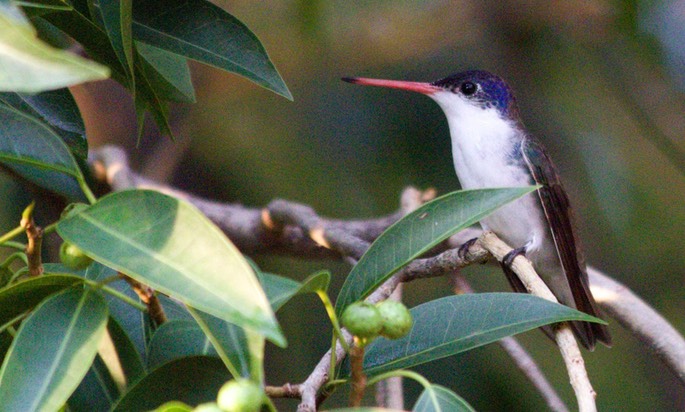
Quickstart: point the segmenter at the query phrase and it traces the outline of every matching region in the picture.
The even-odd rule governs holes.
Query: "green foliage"
[[[363,369],[369,374],[374,375],[394,369],[405,368],[436,360],[475,348],[498,340],[504,337],[527,331],[548,324],[571,320],[602,322],[598,319],[565,306],[547,301],[541,298],[525,294],[509,293],[483,293],[463,295],[450,296],[424,303],[409,310],[414,320],[413,328],[405,337],[395,340],[379,338],[368,346]]]
[[[532,191],[535,187],[517,188],[468,190],[450,193],[427,203],[390,227],[374,242],[351,271],[340,291],[336,304],[336,310],[340,315],[346,306],[353,302],[366,297],[394,273],[404,266],[453,234],[472,225],[499,207]]]
[[[0,394],[3,410],[10,411],[45,410],[56,410],[64,404],[86,373],[96,354],[98,344],[106,327],[107,307],[100,293],[86,288],[71,288],[45,300],[22,324],[7,354],[0,371]],[[50,333],[59,338],[51,339],[45,336],[45,326],[50,325]]]
[[[181,301],[230,322],[257,329],[278,344],[285,344],[267,300],[250,266],[231,242],[199,211],[187,203],[158,192],[142,190],[130,190],[107,195],[90,207],[68,216],[58,223],[58,233],[66,240],[77,246],[96,260]],[[226,273],[231,275],[231,283],[226,281]]]
[[[191,59],[240,75],[291,100],[291,94],[256,36],[232,15],[206,0],[78,0],[25,0],[16,4],[2,0],[0,6],[0,99],[0,165],[33,185],[79,203],[65,207],[61,217],[45,227],[47,233],[56,230],[67,246],[73,245],[95,262],[86,266],[79,262],[45,263],[43,276],[26,279],[29,260],[23,244],[13,241],[23,227],[3,235],[0,247],[20,250],[2,268],[3,285],[0,289],[0,321],[4,355],[0,375],[0,410],[58,410],[66,405],[70,411],[110,410],[117,411],[189,411],[195,405],[215,401],[222,385],[230,379],[241,379],[261,391],[266,368],[264,357],[266,339],[283,348],[287,341],[274,314],[299,294],[317,293],[332,324],[333,345],[341,336],[337,315],[369,295],[394,273],[453,234],[474,223],[501,206],[532,191],[535,187],[462,191],[439,197],[385,230],[354,267],[344,283],[333,308],[328,292],[332,274],[322,270],[301,282],[258,270],[213,223],[187,202],[151,190],[128,190],[97,198],[89,186],[88,145],[84,122],[67,86],[110,76],[130,91],[140,123],[148,111],[163,133],[169,134],[169,102],[193,103],[196,99],[187,59]],[[369,345],[364,365],[368,374],[374,375],[441,359],[542,325],[569,320],[597,321],[579,312],[522,294],[484,294],[450,297],[427,302],[412,309],[413,325],[407,336],[393,341],[380,338]],[[460,397],[444,387],[423,382],[424,390],[413,411],[473,410]],[[92,61],[40,41],[31,22],[60,31],[63,38],[75,39]],[[154,288],[155,294],[144,299],[157,301],[169,320],[155,318],[122,276]],[[388,333],[396,338],[405,332],[404,327]],[[403,311],[403,327],[412,324]],[[349,409],[375,411],[381,408]]]
[[[453,392],[441,385],[431,385],[425,388],[413,408],[411,412],[474,412],[475,410],[464,400]]]

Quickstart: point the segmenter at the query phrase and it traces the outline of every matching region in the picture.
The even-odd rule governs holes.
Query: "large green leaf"
[[[135,39],[169,51],[246,77],[254,82],[287,98],[292,99],[290,92],[270,60],[263,46],[254,34],[242,23],[234,17],[217,6],[205,0],[139,0],[134,3],[133,26]]]
[[[32,95],[13,93],[0,93],[0,103],[10,106],[35,118],[39,118],[62,138],[77,159],[85,161],[87,156],[87,143],[85,133],[85,126],[78,107],[69,89],[64,88]]]
[[[0,10],[0,68],[0,91],[10,91],[30,93],[56,89],[88,81],[103,79],[109,77],[109,71],[106,67],[78,56],[69,52],[54,48],[36,37],[36,30],[24,19],[5,4]]]
[[[413,407],[412,412],[475,412],[475,410],[463,399],[449,389],[439,385],[433,384],[427,388],[426,387]]]
[[[136,48],[141,58],[141,67],[151,85],[159,92],[163,99],[167,100],[190,103],[195,103],[195,93],[188,64],[186,58],[159,48],[152,46],[142,42],[135,42]]]
[[[74,200],[83,200],[84,196],[78,182],[84,180],[80,169],[69,148],[59,135],[48,125],[40,119],[6,105],[0,103],[0,162],[28,180],[40,186],[66,196]]]
[[[107,33],[115,53],[118,57],[122,67],[126,68],[131,82],[131,89],[134,90],[133,71],[133,66],[134,62],[133,57],[132,20],[132,0],[90,0],[91,9],[94,13],[98,13],[104,27]]]
[[[164,135],[173,136],[170,126],[169,119],[169,104],[164,99],[163,93],[166,91],[162,89],[157,89],[155,84],[148,78],[149,74],[155,72],[152,70],[145,71],[144,67],[149,67],[140,54],[136,54],[135,69],[137,83],[137,91],[135,97],[135,106],[138,125],[138,140],[142,137],[144,117],[145,112],[149,111],[160,131]]]
[[[32,278],[22,281],[0,290],[0,325],[3,325],[20,315],[32,309],[50,295],[57,293],[72,286],[83,282],[82,278],[71,275],[47,275]]]
[[[119,412],[139,412],[150,411],[167,402],[177,400],[191,405],[195,405],[205,402],[215,401],[220,387],[231,377],[220,360],[212,357],[196,356],[177,359],[167,363],[154,370],[130,389],[122,398],[113,410]]]
[[[292,298],[299,294],[310,293],[314,293],[318,290],[327,290],[330,282],[330,272],[324,271],[310,276],[301,283],[292,279],[268,273],[258,273],[259,279],[265,291],[269,301],[274,311],[277,311]]]
[[[214,348],[234,378],[245,377],[249,377],[251,370],[251,354],[250,347],[246,333],[242,328],[203,312],[189,308],[190,312],[194,317],[198,327],[204,332],[204,336],[209,339]]]
[[[253,328],[279,345],[284,345],[285,341],[266,297],[249,264],[223,233],[192,205],[178,199],[150,190],[131,190],[109,194],[96,203],[60,221],[57,228],[60,235],[95,259],[187,304],[237,325]]]
[[[67,400],[86,374],[97,352],[97,347],[105,329],[107,320],[107,306],[99,292],[82,288],[72,288],[46,300],[24,321],[0,370],[0,397],[3,411],[11,411],[58,410]]]
[[[341,289],[336,302],[336,312],[340,315],[346,306],[367,296],[399,269],[453,234],[475,223],[501,206],[535,190],[535,187],[465,190],[450,193],[429,202],[400,220],[384,231],[365,253],[351,271]]]
[[[88,11],[69,7],[68,9],[62,10],[53,10],[49,13],[40,15],[41,17],[67,34],[84,47],[90,58],[109,67],[113,79],[125,86],[130,87],[126,69],[120,61],[111,43],[106,31],[81,13]],[[61,0],[53,0],[56,2],[63,2],[67,7],[71,4]]]
[[[88,371],[68,400],[69,412],[81,412],[104,411],[110,410],[114,403],[121,395],[105,364],[100,356],[96,356]]]
[[[187,356],[198,355],[216,356],[216,352],[209,340],[200,327],[195,322],[182,320],[172,320],[161,325],[155,332],[150,342],[148,354],[148,368],[153,369],[160,365],[175,359]]]
[[[532,295],[516,293],[483,293],[452,296],[442,298],[422,304],[410,310],[414,320],[413,328],[405,337],[396,340],[378,339],[369,345],[364,361],[364,368],[368,374],[373,375],[390,370],[410,367],[439,359],[472,349],[498,340],[504,337],[523,332],[548,324],[571,320],[592,321],[601,322],[601,320],[563,305],[557,304]]]

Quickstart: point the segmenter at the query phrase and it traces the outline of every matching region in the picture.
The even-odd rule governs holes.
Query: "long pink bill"
[[[383,87],[392,88],[416,92],[429,95],[442,89],[429,83],[418,82],[387,80],[355,77],[346,77],[341,80],[351,83],[362,85]]]

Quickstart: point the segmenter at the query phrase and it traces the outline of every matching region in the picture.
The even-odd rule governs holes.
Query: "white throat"
[[[524,186],[528,184],[529,177],[520,166],[513,163],[510,156],[516,145],[521,143],[523,134],[512,121],[503,118],[496,108],[482,108],[460,96],[448,91],[443,91],[430,95],[442,108],[447,118],[451,136],[453,159],[456,172],[461,184],[464,189],[495,187],[507,187]]]

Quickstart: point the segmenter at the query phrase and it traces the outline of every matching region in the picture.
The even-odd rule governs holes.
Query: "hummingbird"
[[[540,142],[527,132],[522,122],[512,90],[503,79],[487,71],[472,70],[458,73],[430,83],[349,77],[341,80],[355,84],[399,89],[421,93],[433,99],[443,110],[449,126],[455,171],[463,189],[541,185],[539,189],[502,207],[480,221],[482,228],[491,231],[515,249],[503,259],[501,265],[513,290],[526,293],[525,287],[511,269],[511,263],[517,255],[523,254],[531,261],[536,271],[561,303],[596,317],[601,317],[589,287],[586,265],[576,232],[573,213],[556,168]],[[610,345],[611,339],[606,325],[587,322],[571,322],[572,330],[586,349],[593,350],[597,341]],[[544,329],[549,335],[550,328]]]

